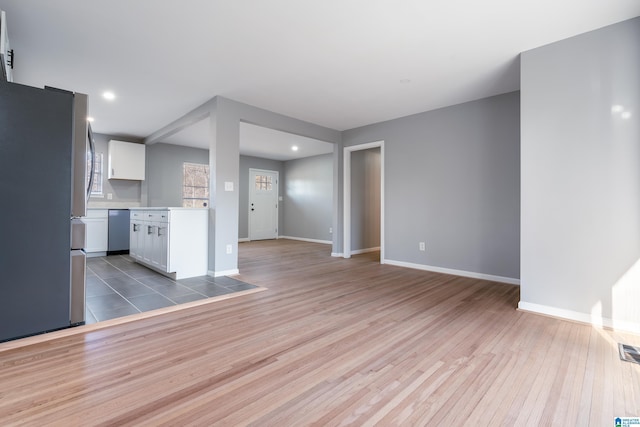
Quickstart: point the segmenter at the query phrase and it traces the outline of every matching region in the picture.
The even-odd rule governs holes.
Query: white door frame
[[[343,203],[343,258],[351,258],[351,152],[358,151],[374,148],[380,148],[381,155],[380,168],[380,263],[383,264],[385,259],[384,254],[385,249],[384,238],[384,226],[385,222],[384,215],[385,210],[384,183],[385,182],[384,175],[384,141],[375,141],[377,142],[366,143],[352,146],[344,147],[343,166],[343,185],[344,183],[343,194],[344,198]]]
[[[276,178],[275,191],[276,192],[275,197],[277,205],[276,215],[275,219],[276,225],[277,230],[275,238],[279,238],[279,232],[280,234],[279,225],[279,208],[280,210],[279,201],[279,171],[268,170],[264,169],[253,168],[249,168],[248,199],[247,211],[248,213],[248,240],[251,241],[251,217],[251,196],[252,196],[255,183],[251,181],[252,173],[256,172],[258,173],[262,172],[271,173],[275,174]]]

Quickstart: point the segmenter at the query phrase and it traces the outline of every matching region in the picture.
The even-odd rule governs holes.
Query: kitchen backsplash
[[[88,205],[88,209],[125,209],[130,208],[141,207],[141,204],[138,202],[135,203],[131,202],[90,202]]]

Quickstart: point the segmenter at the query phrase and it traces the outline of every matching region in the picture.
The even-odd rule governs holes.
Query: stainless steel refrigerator
[[[86,215],[86,205],[91,173],[86,164],[93,158],[91,154],[92,144],[87,118],[87,95],[50,88],[35,88],[0,80],[0,341],[4,341],[64,328],[84,323],[86,259],[82,249],[85,245],[84,225],[78,218]]]

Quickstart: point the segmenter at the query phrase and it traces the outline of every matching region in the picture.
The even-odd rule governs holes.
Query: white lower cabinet
[[[169,271],[168,268],[168,223],[158,222],[153,223],[155,227],[154,234],[154,241],[153,245],[156,249],[154,258],[152,261],[156,267],[164,271]]]
[[[130,241],[130,255],[137,261],[177,279],[206,275],[207,271],[208,225],[208,209],[171,208],[150,210],[132,210],[131,216]]]
[[[142,260],[144,257],[144,237],[146,233],[146,228],[142,221],[143,211],[131,210],[130,215],[130,256],[137,260]]]
[[[153,223],[149,221],[145,221],[143,224],[144,235],[143,236],[143,241],[142,260],[148,264],[153,265],[154,263],[152,260],[156,258],[157,248],[154,247],[154,228]]]
[[[130,256],[135,259],[138,259],[142,257],[142,251],[141,238],[143,235],[142,225],[140,221],[136,221],[132,218],[130,218]]]
[[[87,211],[87,216],[81,219],[86,225],[86,240],[85,251],[89,257],[105,255],[108,249],[108,209],[92,209]]]

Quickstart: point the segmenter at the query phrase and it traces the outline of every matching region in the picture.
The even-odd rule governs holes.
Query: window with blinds
[[[95,165],[93,177],[93,184],[91,190],[91,196],[103,196],[103,153],[97,152],[94,155]],[[91,154],[89,151],[87,154],[87,182],[90,176],[91,170]]]

